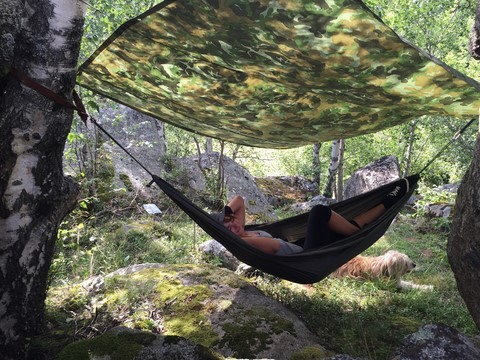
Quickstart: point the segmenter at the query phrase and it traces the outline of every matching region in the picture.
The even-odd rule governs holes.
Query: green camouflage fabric
[[[390,29],[359,0],[172,0],[163,2],[119,28],[79,69],[78,82],[83,87],[161,120],[196,133],[244,145],[271,148],[287,148],[375,132],[426,115],[470,118],[478,115],[480,104],[480,85],[403,40]]]

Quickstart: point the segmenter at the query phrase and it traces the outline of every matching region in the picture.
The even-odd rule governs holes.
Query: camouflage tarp
[[[169,123],[208,136],[246,145],[274,148],[286,148],[374,132],[425,115],[433,115],[469,118],[477,115],[480,104],[480,85],[401,39],[359,0],[180,0],[163,2],[137,18],[126,23],[113,34],[80,69],[77,83],[100,94]]]

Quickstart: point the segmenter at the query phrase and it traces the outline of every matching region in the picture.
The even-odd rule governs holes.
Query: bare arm
[[[251,236],[245,235],[249,232],[243,232],[241,237],[245,242],[254,247],[268,254],[275,255],[280,247],[280,243],[276,240],[269,237],[265,237]],[[243,197],[237,195],[229,201],[227,205],[231,208],[234,216],[239,222],[243,228],[245,225],[245,220],[246,210],[245,203]]]
[[[246,210],[245,203],[243,197],[237,195],[229,201],[227,205],[232,209],[233,214],[239,221],[243,228],[245,225],[245,216]]]
[[[250,245],[266,253],[271,255],[275,255],[280,248],[280,243],[276,240],[272,238],[266,237],[245,236],[247,237],[242,237],[243,240]]]

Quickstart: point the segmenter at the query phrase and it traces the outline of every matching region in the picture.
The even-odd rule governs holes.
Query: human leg
[[[351,223],[356,229],[355,231],[351,226],[347,226],[342,219],[332,215],[332,224],[329,224],[332,230],[343,235],[351,235],[368,224],[380,217],[386,210],[392,206],[409,191],[409,184],[408,179],[402,178],[396,182],[395,186],[391,192],[385,196],[381,203],[354,218]],[[340,231],[335,230],[334,228],[340,229]],[[342,228],[345,231],[340,232]]]
[[[383,199],[381,203],[371,208],[365,212],[357,216],[350,221],[339,214],[333,211],[329,207],[318,205],[313,207],[310,213],[307,226],[307,234],[304,246],[305,249],[326,245],[332,241],[332,232],[342,235],[347,236],[354,234],[368,224],[380,217],[387,209],[395,204],[397,200],[405,195],[409,188],[409,184],[407,179],[399,179],[392,191]]]
[[[353,224],[342,216],[329,208],[325,206],[317,205],[311,209],[307,226],[307,236],[303,247],[306,249],[323,246],[329,244],[332,240],[332,232],[340,235],[349,236],[360,230],[363,226],[379,217],[385,211],[385,207],[381,204],[380,204],[358,216],[354,219],[358,226]]]
[[[307,226],[306,237],[303,246],[304,249],[319,247],[327,244],[331,242],[331,233],[328,224],[332,215],[332,211],[329,207],[321,205],[315,205],[310,211]]]
[[[382,215],[386,210],[392,206],[409,191],[409,182],[405,177],[396,182],[395,186],[391,192],[385,196],[381,203],[375,206],[354,218],[352,221],[348,221],[339,214],[332,212],[332,216],[329,222],[329,226],[331,230],[342,235],[350,235],[356,232]]]

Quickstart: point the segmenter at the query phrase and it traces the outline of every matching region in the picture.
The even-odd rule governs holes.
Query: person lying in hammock
[[[394,190],[387,195],[380,203],[349,221],[328,207],[323,205],[315,205],[311,210],[309,214],[307,226],[306,238],[302,246],[288,242],[282,239],[272,237],[269,233],[262,230],[249,231],[245,229],[245,221],[246,209],[243,197],[237,195],[231,199],[221,212],[212,215],[216,220],[220,222],[231,231],[252,246],[266,253],[273,255],[287,255],[322,246],[328,244],[331,240],[332,232],[340,235],[347,236],[351,235],[363,228],[365,225],[373,221],[379,217],[400,198],[404,196],[409,190],[409,183],[407,179],[403,178],[398,180]]]

